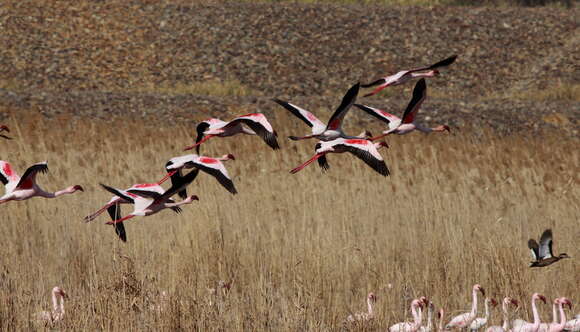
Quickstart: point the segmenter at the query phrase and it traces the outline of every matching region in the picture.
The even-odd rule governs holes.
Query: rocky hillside
[[[179,1],[159,2],[149,1],[79,1],[74,4],[10,1],[0,6],[0,117],[23,112],[40,112],[48,116],[60,114],[108,118],[112,115],[151,116],[169,121],[195,121],[207,116],[244,109],[271,112],[279,108],[269,98],[280,97],[314,110],[329,110],[337,106],[343,93],[356,81],[367,82],[398,70],[432,63],[453,54],[459,54],[458,61],[428,83],[430,97],[421,113],[426,122],[445,122],[455,126],[488,126],[506,132],[515,129],[564,128],[567,133],[577,136],[580,123],[580,33],[578,27],[579,10],[548,8],[394,7],[351,5],[276,3],[239,3],[185,4]],[[410,97],[412,83],[359,101],[397,113],[402,111]],[[196,87],[208,83],[239,84],[247,94],[200,92]]]

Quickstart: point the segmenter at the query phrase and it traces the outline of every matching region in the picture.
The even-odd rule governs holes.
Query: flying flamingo
[[[129,189],[127,192],[101,184],[102,187],[106,190],[121,198],[134,204],[134,211],[122,218],[107,222],[106,224],[114,224],[119,223],[137,216],[150,216],[164,209],[169,208],[173,209],[185,204],[189,204],[198,199],[199,198],[195,195],[190,196],[179,202],[173,202],[170,197],[183,189],[188,183],[189,177],[191,173],[185,176],[184,183],[177,186],[173,186],[166,191],[164,191],[162,187],[155,185],[142,188]]]
[[[368,312],[366,313],[357,313],[353,315],[352,314],[347,317],[347,322],[359,322],[368,321],[374,319],[374,315],[373,306],[377,299],[377,298],[372,292],[368,294],[367,299],[367,304]]]
[[[64,298],[68,298],[67,294],[59,287],[57,286],[52,289],[52,295],[53,311],[43,311],[38,313],[37,316],[38,320],[42,322],[46,325],[51,325],[63,319],[65,313],[64,304]]]
[[[389,170],[382,157],[377,149],[384,146],[388,147],[387,143],[384,142],[374,143],[369,140],[363,139],[349,139],[339,138],[326,142],[320,142],[316,144],[315,149],[316,154],[310,159],[301,165],[291,170],[290,173],[295,174],[317,159],[320,166],[323,170],[327,170],[329,166],[326,159],[326,153],[339,153],[350,152],[358,158],[362,160],[368,165],[381,175],[386,176],[390,174]]]
[[[517,300],[515,300],[509,297],[505,297],[502,304],[503,322],[502,326],[490,326],[487,330],[486,328],[486,332],[508,332],[509,328],[509,319],[508,306],[511,304],[515,305],[517,309],[518,304]]]
[[[489,320],[490,314],[490,312],[489,307],[491,303],[492,308],[496,306],[498,304],[496,300],[492,298],[485,298],[484,304],[485,308],[485,316],[483,317],[479,317],[474,319],[470,325],[469,328],[472,332],[474,332],[486,325]]]
[[[472,308],[470,312],[466,313],[456,316],[446,325],[445,329],[457,328],[461,329],[463,328],[467,328],[472,322],[476,317],[477,311],[477,291],[481,292],[484,297],[485,295],[485,291],[479,284],[475,284],[472,289]]]
[[[59,191],[53,192],[46,192],[37,185],[36,180],[36,175],[40,172],[45,173],[49,170],[46,161],[32,165],[27,169],[22,177],[19,176],[8,162],[0,160],[0,181],[5,187],[5,195],[0,197],[0,204],[13,200],[19,201],[28,199],[37,196],[47,198],[53,198],[67,194],[71,194],[77,191],[84,191],[80,185],[71,186]]]
[[[562,253],[557,256],[553,256],[552,247],[553,242],[552,237],[552,233],[551,229],[548,229],[543,232],[541,236],[539,245],[534,239],[529,239],[528,246],[531,251],[534,261],[530,263],[530,267],[544,267],[552,264],[564,258],[571,258],[566,253]]]
[[[379,109],[364,105],[358,104],[354,104],[354,105],[367,113],[384,122],[388,125],[388,129],[386,130],[380,135],[370,139],[372,140],[376,140],[393,133],[394,134],[402,135],[417,130],[425,133],[451,131],[448,125],[440,125],[433,128],[424,127],[421,125],[415,122],[418,111],[427,96],[426,82],[423,78],[417,82],[413,91],[413,96],[403,114],[402,119],[394,115]]]
[[[299,140],[312,138],[316,138],[322,141],[329,141],[340,137],[345,138],[364,138],[369,133],[366,131],[357,136],[347,136],[342,130],[342,121],[355,101],[358,94],[360,84],[357,83],[349,89],[343,98],[341,103],[330,118],[327,125],[326,125],[314,115],[310,112],[288,102],[277,99],[272,100],[282,106],[308,125],[312,129],[310,135],[299,137],[293,136],[289,136],[290,139],[295,140]]]
[[[422,308],[424,303],[421,299],[414,299],[411,304],[411,312],[414,319],[412,323],[408,322],[402,322],[392,325],[389,329],[390,332],[416,332],[419,328],[421,324],[422,317],[421,312],[416,310]]]
[[[183,181],[182,169],[189,169],[193,168],[193,172],[197,175],[200,170],[212,176],[227,190],[232,194],[236,194],[237,191],[222,161],[235,160],[235,157],[231,154],[226,154],[219,158],[212,158],[203,156],[199,156],[195,154],[186,155],[172,158],[165,165],[167,172],[175,172],[171,175],[172,185],[180,185]],[[180,197],[184,198],[188,196],[185,188],[178,193]]]
[[[204,121],[197,125],[197,136],[195,144],[185,148],[186,151],[195,148],[198,155],[199,153],[199,145],[213,137],[227,137],[242,133],[249,135],[258,135],[273,149],[280,149],[276,139],[277,135],[266,118],[262,113],[251,113],[236,118],[229,122],[226,122],[216,118],[212,118]],[[249,127],[248,129],[244,125]]]
[[[534,293],[532,296],[532,309],[534,320],[533,324],[520,319],[514,320],[513,325],[513,331],[518,332],[538,332],[540,325],[540,319],[538,311],[536,305],[535,300],[539,299],[545,303],[546,303],[546,298],[542,295],[538,293]]]
[[[10,132],[9,128],[5,125],[0,125],[0,132],[7,131],[5,132]],[[13,139],[10,137],[6,136],[2,134],[0,134],[0,138],[1,137],[5,139]]]
[[[428,77],[432,77],[437,76],[439,72],[437,68],[448,66],[453,63],[456,59],[458,55],[453,55],[453,56],[438,62],[430,66],[415,68],[416,69],[406,70],[400,71],[396,74],[379,79],[371,83],[361,85],[361,87],[366,88],[375,86],[379,85],[375,90],[367,94],[363,96],[365,97],[372,96],[385,88],[391,86],[399,85],[404,83],[410,80],[415,78]],[[426,71],[428,72],[420,73],[422,71]]]

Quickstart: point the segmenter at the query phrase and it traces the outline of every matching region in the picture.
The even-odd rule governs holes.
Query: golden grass
[[[347,314],[364,310],[366,293],[373,290],[378,296],[376,321],[361,330],[384,330],[391,324],[409,317],[407,307],[411,298],[425,295],[452,315],[469,308],[471,285],[481,283],[492,297],[512,296],[524,302],[518,317],[529,318],[529,295],[538,291],[550,298],[567,295],[578,305],[578,243],[579,161],[578,139],[551,137],[507,137],[479,136],[465,132],[451,135],[410,135],[388,139],[392,148],[383,152],[393,175],[384,179],[349,155],[330,155],[331,169],[323,175],[315,164],[292,176],[287,171],[311,156],[314,142],[290,142],[281,137],[291,134],[279,129],[282,150],[274,152],[254,136],[211,140],[203,146],[205,155],[234,154],[238,159],[226,164],[240,194],[232,197],[210,177],[202,174],[189,190],[201,198],[178,216],[169,211],[127,222],[128,244],[120,243],[104,215],[88,225],[81,220],[111,197],[97,185],[101,182],[121,188],[162,178],[165,160],[183,154],[182,147],[191,142],[192,127],[150,127],[132,119],[117,119],[109,123],[38,118],[23,122],[16,118],[9,121],[15,141],[0,141],[1,158],[10,161],[20,172],[34,162],[49,160],[50,172],[37,180],[51,191],[72,184],[84,185],[86,192],[51,200],[37,199],[0,205],[2,254],[0,269],[0,331],[30,330],[38,326],[31,320],[36,312],[50,308],[49,290],[57,284],[69,293],[66,317],[57,328],[74,330],[327,331],[340,330]],[[528,268],[527,238],[537,236],[547,227],[554,228],[556,252],[565,252],[574,257],[541,270]],[[230,294],[208,292],[219,280],[234,281]],[[168,291],[168,306],[161,312],[148,309],[159,302],[160,291]],[[550,306],[540,306],[543,319],[551,319]],[[280,117],[273,122],[279,128],[290,118]],[[291,130],[307,131],[292,120]],[[499,323],[497,310],[491,321]]]
[[[523,91],[518,93],[514,93],[513,97],[520,99],[528,99],[538,101],[560,101],[558,100],[576,101],[576,102],[580,101],[580,84],[567,84],[560,82],[558,82],[543,89],[534,90],[530,91]]]

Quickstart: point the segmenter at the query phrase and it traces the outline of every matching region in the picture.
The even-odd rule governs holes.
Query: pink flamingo
[[[36,175],[40,172],[45,174],[48,170],[47,161],[35,164],[27,169],[22,177],[17,174],[9,163],[5,161],[0,161],[0,182],[5,185],[5,192],[4,196],[0,197],[0,204],[13,200],[19,201],[28,199],[37,196],[47,198],[54,198],[62,195],[75,193],[77,191],[84,191],[80,185],[71,186],[63,190],[54,192],[47,192],[40,188],[36,183]]]
[[[482,294],[482,296],[485,296],[485,291],[479,284],[475,284],[472,289],[472,308],[470,312],[466,313],[456,316],[446,325],[446,329],[457,328],[461,329],[466,328],[471,324],[476,317],[477,311],[477,293],[479,290]]]
[[[502,326],[490,326],[487,330],[486,328],[486,332],[507,332],[509,329],[509,318],[508,307],[511,303],[512,304],[516,306],[517,309],[518,305],[518,304],[517,300],[515,300],[509,297],[505,297],[502,304],[503,322]]]
[[[553,302],[552,307],[553,320],[552,321],[553,324],[557,324],[558,322],[558,308],[559,298],[555,298]],[[549,324],[551,323],[541,323],[540,325],[539,332],[547,332],[549,329]]]
[[[107,222],[106,224],[116,224],[132,218],[136,216],[149,216],[169,207],[179,213],[181,205],[189,204],[198,199],[199,198],[195,195],[190,196],[180,202],[174,202],[170,197],[183,189],[183,188],[192,181],[187,182],[188,179],[185,179],[185,183],[177,186],[173,186],[166,191],[161,187],[155,184],[146,187],[129,189],[125,192],[122,190],[113,188],[103,184],[100,184],[104,189],[121,198],[134,204],[134,211],[122,218]]]
[[[272,100],[282,106],[308,125],[311,129],[311,135],[299,137],[293,136],[289,136],[290,139],[295,140],[299,140],[312,138],[316,138],[322,141],[330,141],[340,137],[345,138],[363,138],[369,133],[366,131],[357,136],[347,136],[342,130],[342,121],[355,101],[358,94],[360,84],[358,83],[349,89],[343,98],[341,103],[330,118],[327,125],[326,125],[314,115],[310,112],[288,102],[277,99]]]
[[[316,154],[310,159],[301,165],[291,170],[290,173],[295,174],[317,159],[320,166],[323,170],[327,170],[329,166],[326,159],[326,154],[331,153],[339,153],[350,152],[358,158],[362,160],[368,165],[381,175],[386,176],[390,174],[389,170],[378,150],[378,148],[385,146],[388,147],[387,143],[384,142],[374,143],[369,140],[363,139],[350,139],[338,138],[334,140],[326,142],[320,142],[316,144],[315,149]]]
[[[412,98],[403,114],[402,119],[394,115],[379,109],[364,105],[354,104],[354,105],[367,113],[384,122],[388,125],[388,129],[386,130],[380,135],[370,139],[372,140],[376,140],[388,135],[393,134],[403,135],[416,130],[426,133],[450,131],[449,125],[440,125],[433,128],[424,127],[415,122],[416,116],[420,107],[427,96],[425,79],[421,79],[417,83],[414,89]]]
[[[566,322],[564,330],[565,329],[566,331],[575,332],[579,332],[580,330],[580,314],[578,314],[572,319]]]
[[[363,96],[366,97],[371,96],[377,93],[383,89],[390,86],[400,85],[410,80],[415,78],[428,77],[432,77],[437,76],[439,72],[437,68],[448,66],[453,63],[456,59],[458,55],[454,55],[448,58],[429,66],[416,68],[415,69],[407,70],[400,71],[396,74],[379,79],[371,83],[361,85],[361,87],[366,88],[375,86],[380,85],[373,91]],[[426,71],[428,72],[420,73],[422,71]]]
[[[402,322],[392,325],[389,329],[390,332],[416,332],[420,327],[422,318],[421,311],[416,310],[423,307],[424,302],[420,299],[416,299],[411,302],[411,312],[414,319],[412,323],[408,322]]]
[[[237,191],[222,161],[235,160],[235,157],[231,154],[226,154],[219,158],[214,158],[191,154],[172,158],[165,165],[167,172],[174,172],[171,176],[173,186],[183,183],[183,177],[182,170],[192,168],[196,175],[200,170],[212,176],[228,191],[233,194],[237,194]],[[180,197],[184,198],[188,195],[185,188],[178,193]]]
[[[7,131],[5,132],[10,132],[9,128],[5,125],[0,125],[0,132]],[[2,134],[0,134],[0,138],[1,137],[5,139],[13,139],[10,137],[6,136]]]
[[[57,286],[52,289],[52,295],[53,311],[43,311],[38,313],[38,320],[45,323],[45,325],[53,324],[63,319],[65,313],[64,304],[64,299],[68,297],[67,294],[59,287]]]
[[[498,304],[496,300],[492,298],[486,298],[484,302],[485,310],[485,316],[483,317],[479,317],[474,319],[470,325],[469,328],[472,332],[474,332],[478,330],[487,324],[488,321],[490,316],[490,312],[489,307],[491,303],[492,308],[496,306]]]
[[[367,299],[367,304],[368,312],[366,313],[360,313],[352,314],[347,317],[347,321],[350,322],[359,322],[368,321],[374,319],[374,317],[373,304],[376,302],[377,298],[374,293],[373,294],[372,292],[368,294]]]
[[[249,135],[258,135],[273,149],[280,149],[276,139],[277,135],[266,118],[262,113],[251,113],[236,118],[229,122],[226,122],[216,118],[212,118],[199,123],[196,129],[197,133],[196,144],[186,147],[185,150],[189,150],[196,148],[197,153],[199,154],[199,145],[213,137],[227,137],[242,133]],[[244,125],[248,126],[250,128],[246,128]]]
[[[536,305],[535,300],[539,299],[546,304],[546,298],[542,295],[538,293],[534,293],[532,296],[532,309],[534,320],[533,324],[522,320],[514,320],[513,325],[513,331],[520,332],[538,332],[541,324],[539,314]]]
[[[548,325],[548,331],[551,332],[560,332],[564,330],[566,325],[566,318],[565,313],[563,309],[563,304],[567,304],[571,310],[571,301],[565,297],[561,297],[561,298],[556,299],[560,315],[560,322],[561,323],[553,322]]]

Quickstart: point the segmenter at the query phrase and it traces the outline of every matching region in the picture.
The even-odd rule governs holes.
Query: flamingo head
[[[507,305],[512,304],[517,308],[519,305],[518,301],[514,299],[509,297],[505,297],[503,302]]]
[[[382,141],[377,143],[377,148],[384,147],[389,148],[389,146],[387,142],[386,141]]]
[[[10,132],[9,128],[5,125],[0,125],[0,131],[5,131]]]
[[[424,296],[423,296],[419,298],[419,301],[426,306],[429,305],[430,301]]]
[[[476,291],[480,291],[484,297],[485,295],[485,291],[483,287],[481,285],[477,284],[473,286],[473,290]]]
[[[377,300],[377,296],[373,293],[372,292],[368,294],[367,298],[369,301],[376,302]]]
[[[564,305],[568,305],[569,309],[572,310],[572,304],[570,300],[567,298],[563,297],[558,299],[560,303],[562,303]]]
[[[439,75],[441,73],[437,70],[432,70],[428,72],[427,71],[427,75],[434,77]]]
[[[197,195],[192,195],[188,198],[190,201],[195,201],[193,200],[199,201],[199,199]]]
[[[235,156],[232,154],[228,154],[224,156],[225,160],[235,160]]]
[[[540,299],[544,304],[548,303],[546,301],[546,297],[538,293],[534,293],[532,297],[532,300]]]
[[[498,303],[495,299],[491,298],[490,301],[490,305],[491,303],[492,307],[494,307],[498,305]]]
[[[441,125],[442,130],[444,130],[450,132],[450,127],[447,125]]]
[[[74,192],[79,191],[84,192],[84,190],[82,186],[78,185],[75,185],[71,187],[71,192]]]
[[[412,301],[411,306],[417,308],[415,307],[423,308],[423,303],[421,299],[416,299]]]
[[[55,286],[52,291],[55,294],[57,294],[64,298],[68,298],[68,296],[63,290],[63,289],[57,286]]]
[[[562,253],[557,257],[561,259],[566,258],[571,258],[570,256],[565,253]]]

